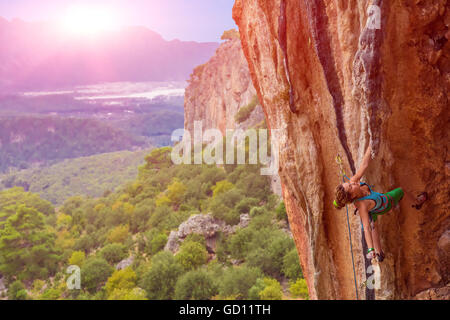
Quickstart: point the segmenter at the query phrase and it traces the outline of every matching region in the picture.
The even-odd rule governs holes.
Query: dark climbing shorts
[[[381,215],[389,211],[398,204],[403,197],[404,196],[404,192],[401,188],[397,188],[393,190],[386,193],[384,194],[387,195],[389,204],[385,210],[379,213],[372,213],[371,216],[374,223],[377,219],[378,215]]]

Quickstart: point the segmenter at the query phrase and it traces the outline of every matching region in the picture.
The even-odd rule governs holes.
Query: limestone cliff
[[[231,39],[221,44],[212,58],[206,63],[195,68],[189,80],[189,84],[185,93],[185,129],[193,132],[194,121],[202,121],[203,130],[214,128],[220,130],[224,135],[227,129],[234,129],[238,127],[235,117],[240,108],[248,105],[256,94],[256,91],[252,83],[246,59],[245,59],[239,39]],[[253,111],[251,122],[247,124],[247,127],[258,122],[264,121],[264,116],[259,106]]]
[[[236,115],[242,108],[246,108],[256,99],[256,91],[252,83],[248,67],[239,38],[227,40],[219,46],[215,54],[208,62],[195,68],[189,80],[189,84],[185,92],[185,124],[184,128],[193,134],[195,121],[202,121],[202,130],[211,129],[219,129],[225,135],[227,129],[240,129],[245,130],[259,125],[265,118],[264,112],[258,102],[246,119],[240,122],[236,121]],[[280,177],[276,174],[269,177],[272,191],[281,197]]]
[[[402,199],[400,207],[381,217],[378,222],[386,258],[380,265],[380,287],[374,291],[359,287],[367,280],[368,263],[363,256],[363,239],[359,217],[349,213],[356,272],[356,287],[360,299],[393,299],[434,298],[449,299],[449,261],[448,232],[450,228],[449,191],[449,103],[447,94],[450,86],[450,3],[446,0],[388,1],[330,0],[236,0],[233,10],[233,17],[239,27],[241,41],[253,83],[265,113],[268,128],[279,129],[280,164],[279,172],[290,223],[312,299],[356,299],[345,208],[339,212],[333,208],[334,189],[341,180],[335,158],[338,153],[343,157],[345,170],[349,175],[357,168],[369,143],[374,147],[373,159],[364,179],[382,193],[399,186],[414,193],[427,189],[431,198],[420,212],[411,208],[411,204]]]

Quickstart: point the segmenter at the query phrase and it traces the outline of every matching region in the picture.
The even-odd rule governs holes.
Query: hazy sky
[[[120,24],[133,26],[140,25],[145,26],[160,34],[167,40],[171,40],[177,38],[181,40],[208,41],[219,41],[223,31],[232,28],[237,28],[232,18],[232,8],[235,0],[0,0],[0,16],[10,20],[14,18],[19,18],[26,21],[52,21],[61,18],[70,6],[78,5],[107,7],[115,11]]]

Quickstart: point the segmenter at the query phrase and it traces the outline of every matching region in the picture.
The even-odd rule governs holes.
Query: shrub
[[[28,295],[25,288],[24,284],[21,281],[17,280],[10,285],[8,289],[8,299],[11,300],[26,300],[28,299]]]
[[[103,249],[101,249],[99,253],[101,257],[111,264],[117,263],[127,257],[127,251],[125,246],[121,244],[115,243],[111,244],[106,245]]]
[[[240,39],[239,31],[233,28],[225,31],[224,32],[221,37],[221,40],[227,40]]]
[[[256,281],[261,275],[261,271],[257,268],[252,268],[244,266],[238,267],[232,267],[228,268],[224,271],[223,275],[219,284],[219,291],[220,295],[224,297],[229,296],[235,295],[241,299],[247,299],[249,295],[249,289],[255,285]]]
[[[258,266],[264,273],[276,276],[280,275],[282,273],[283,259],[286,254],[293,246],[292,240],[286,235],[278,231],[276,232],[268,232],[264,235],[266,240],[255,238],[251,244],[251,249],[246,258],[249,266]]]
[[[257,206],[259,201],[255,198],[244,198],[237,204],[235,208],[238,212],[242,214],[249,213],[252,208],[253,207]]]
[[[171,167],[172,163],[170,155],[172,150],[172,148],[168,147],[165,147],[161,148],[153,149],[151,153],[145,158],[146,162],[146,164],[144,168],[148,170],[151,169],[159,169]]]
[[[288,219],[286,210],[284,202],[283,201],[279,203],[279,204],[275,210],[277,219],[280,220],[286,220]]]
[[[207,300],[218,293],[218,289],[213,277],[203,270],[193,270],[180,277],[176,285],[174,298],[178,300]]]
[[[85,260],[85,252],[83,251],[74,251],[68,261],[69,265],[75,265],[81,267],[83,264]]]
[[[128,238],[129,234],[129,226],[127,225],[120,225],[122,226],[118,226],[111,230],[108,236],[108,241],[111,243],[122,243]]]
[[[260,296],[260,292],[263,291],[266,285],[265,284],[264,279],[260,278],[258,278],[255,283],[249,290],[249,299],[252,300],[257,300],[261,299]]]
[[[137,277],[135,272],[129,267],[121,270],[116,270],[108,279],[105,286],[106,292],[109,297],[112,294],[114,290],[124,290],[133,289],[136,285]]]
[[[283,264],[282,271],[285,276],[290,279],[295,280],[303,277],[302,271],[299,260],[298,253],[296,248],[292,248],[284,257],[283,260]]]
[[[190,242],[195,242],[200,244],[204,247],[206,246],[206,242],[205,238],[202,234],[192,233],[187,236],[186,237],[184,241],[187,242],[192,241]]]
[[[150,217],[148,223],[151,228],[158,228],[172,213],[172,211],[168,206],[164,205],[162,206],[157,207]]]
[[[244,259],[247,255],[249,251],[250,245],[256,231],[251,228],[245,228],[237,231],[229,240],[228,244],[228,248],[232,257],[236,259]]]
[[[263,207],[253,207],[250,211],[250,216],[253,217],[257,216],[261,216],[265,214],[267,214],[267,212],[265,208]]]
[[[94,246],[95,245],[95,241],[91,235],[84,235],[75,242],[73,249],[79,251],[89,252]]]
[[[105,259],[99,258],[91,258],[86,261],[81,269],[81,286],[92,293],[107,280],[114,270],[108,263]]]
[[[253,300],[259,300],[257,299],[268,300],[282,300],[282,289],[280,283],[275,279],[267,278],[261,279],[261,278],[256,281],[254,286],[250,289],[249,294],[249,298]]]
[[[238,211],[233,209],[227,211],[224,216],[223,219],[227,224],[231,225],[235,225],[239,223],[240,221],[240,215]]]
[[[265,288],[259,293],[260,299],[265,300],[281,300],[282,298],[282,289],[280,284],[277,280],[273,279],[265,278],[264,280],[265,284]]]
[[[153,255],[155,254],[164,248],[168,240],[168,238],[166,234],[164,233],[160,233],[151,240],[150,245],[151,254]]]
[[[294,297],[300,297],[300,298],[305,300],[309,300],[309,298],[308,289],[306,284],[306,280],[302,278],[298,278],[296,282],[291,284],[290,289],[289,289],[291,293]]]
[[[208,253],[205,247],[198,242],[188,241],[184,241],[181,246],[180,250],[176,256],[176,259],[185,270],[192,270],[206,263],[208,258]]]
[[[172,204],[179,205],[181,204],[187,191],[187,187],[181,182],[180,183],[179,179],[175,178],[171,184],[167,187],[167,196]]]
[[[246,105],[240,108],[239,110],[235,116],[235,120],[237,123],[241,123],[245,121],[249,118],[251,114],[259,103],[259,101],[257,95],[255,95],[250,102]]]
[[[213,192],[213,197],[215,197],[232,189],[235,187],[232,183],[226,180],[223,180],[218,182],[211,188]]]
[[[183,268],[174,257],[171,252],[163,251],[155,255],[152,259],[152,263],[150,269],[144,274],[140,285],[147,293],[147,297],[152,300],[168,300],[173,298],[176,283],[179,277],[183,272]]]

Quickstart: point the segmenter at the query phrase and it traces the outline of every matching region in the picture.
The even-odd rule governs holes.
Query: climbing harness
[[[350,229],[349,220],[348,209],[348,205],[346,204],[347,223],[348,227],[349,238],[351,253],[353,270],[354,278],[355,291],[356,295],[356,300],[359,300],[358,295],[355,267],[354,260],[352,245],[351,231]],[[343,168],[343,164],[341,156],[338,154],[336,158],[336,162],[337,162],[340,168],[340,174],[342,177],[343,182],[345,182],[345,178],[346,176],[345,172]]]

